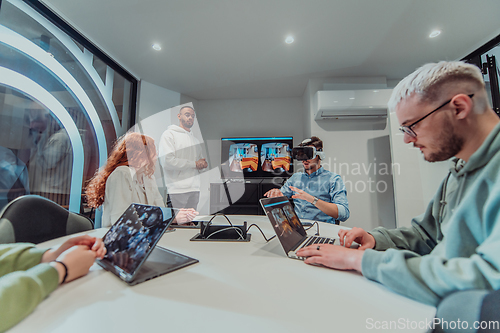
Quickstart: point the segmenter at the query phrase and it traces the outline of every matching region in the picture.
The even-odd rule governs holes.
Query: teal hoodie
[[[379,227],[371,232],[376,242],[375,249],[366,250],[362,259],[362,273],[367,278],[381,283],[399,293],[425,303],[435,305],[445,296],[455,291],[473,289],[500,290],[500,123],[492,131],[477,151],[472,155],[467,163],[458,159],[453,159],[449,176],[444,180],[425,213],[413,219],[411,227],[389,230]],[[439,203],[443,197],[443,186],[445,191],[444,204]]]

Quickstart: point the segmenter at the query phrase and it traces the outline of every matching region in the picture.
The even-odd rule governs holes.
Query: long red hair
[[[104,201],[106,181],[112,172],[119,166],[131,166],[137,168],[141,168],[142,172],[147,176],[152,176],[155,170],[155,164],[156,150],[153,139],[149,136],[133,132],[125,134],[117,140],[104,167],[97,171],[86,187],[87,204],[91,207],[97,208],[102,205]]]

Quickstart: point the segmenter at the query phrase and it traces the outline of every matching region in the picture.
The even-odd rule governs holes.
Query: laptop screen
[[[282,197],[261,199],[261,203],[267,215],[270,220],[279,239],[286,253],[294,249],[294,247],[300,243],[307,234],[287,197]]]
[[[144,260],[168,227],[175,215],[173,209],[137,204],[132,204],[124,213],[105,235],[103,239],[107,252],[103,260],[107,261],[111,264],[120,268],[128,274],[133,274]]]

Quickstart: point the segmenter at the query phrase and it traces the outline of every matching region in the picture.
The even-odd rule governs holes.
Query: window
[[[25,194],[38,194],[49,198],[75,212],[85,212],[85,205],[82,201],[82,193],[86,183],[105,162],[114,141],[128,130],[135,121],[135,105],[137,90],[137,80],[46,8],[38,2],[15,0],[2,0],[0,7],[0,208],[16,197]]]

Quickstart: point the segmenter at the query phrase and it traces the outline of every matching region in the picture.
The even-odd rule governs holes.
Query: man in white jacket
[[[191,131],[195,118],[195,110],[189,106],[184,106],[179,111],[177,116],[179,120],[179,126],[175,125],[170,125],[160,138],[159,151],[160,161],[165,171],[165,175],[168,192],[172,207],[177,208],[192,208],[196,209],[199,201],[200,189],[200,181],[199,172],[208,167],[208,164],[201,154],[201,149],[199,140],[195,137]]]

